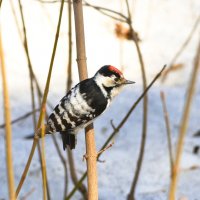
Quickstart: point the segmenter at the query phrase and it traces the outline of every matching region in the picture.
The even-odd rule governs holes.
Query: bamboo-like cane
[[[98,198],[98,193],[97,172],[97,165],[96,167],[97,155],[95,141],[93,126],[91,123],[86,129],[86,135],[85,133],[86,141],[86,146],[87,162],[87,166],[88,186],[88,199],[91,200],[97,200]],[[86,79],[87,78],[87,74],[86,55],[85,51],[84,30],[83,18],[82,5],[82,1],[80,0],[73,0],[74,14],[75,23],[76,35],[77,56],[77,60],[79,72],[79,76],[80,80]]]
[[[178,142],[177,146],[176,155],[174,163],[172,177],[170,187],[169,196],[169,200],[175,200],[176,198],[176,190],[178,179],[180,164],[182,154],[183,150],[184,142],[189,120],[190,110],[192,104],[192,100],[194,95],[197,78],[199,74],[198,72],[200,64],[200,40],[197,49],[196,56],[194,60],[194,65],[190,81],[187,93],[187,97],[185,103],[184,110],[182,118],[180,125]]]
[[[1,63],[0,63],[2,74],[3,95],[4,101],[4,111],[5,125],[5,129],[6,147],[6,153],[7,171],[8,181],[9,195],[9,199],[13,200],[15,199],[14,172],[13,168],[12,149],[12,134],[11,123],[10,110],[10,106],[8,90],[7,83],[5,66],[2,41],[1,35],[1,31],[0,33],[0,57]]]
[[[67,90],[68,92],[71,88],[72,82],[72,9],[71,0],[69,0],[68,3],[68,36],[69,40],[68,45],[68,58],[67,75]],[[76,171],[76,170],[73,153],[70,149],[67,149],[67,153],[69,164],[70,173],[72,181],[73,181],[74,185],[77,185],[78,181],[78,177]],[[84,199],[87,199],[87,190],[84,184],[82,182],[80,188],[79,186],[79,191],[81,192]],[[65,185],[65,192],[66,190],[66,183]],[[66,195],[66,192],[65,193]]]

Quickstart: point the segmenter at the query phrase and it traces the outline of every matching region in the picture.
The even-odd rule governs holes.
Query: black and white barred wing
[[[50,128],[50,132],[60,132],[68,130],[75,130],[83,127],[92,121],[99,114],[95,111],[97,111],[94,107],[98,103],[98,99],[93,97],[95,96],[94,92],[94,88],[89,88],[91,79],[86,79],[88,80],[83,81],[70,90],[67,94],[60,102],[55,108],[53,112],[49,117],[48,122],[48,124]]]

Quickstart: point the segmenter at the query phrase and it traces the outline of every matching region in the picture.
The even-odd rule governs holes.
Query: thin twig
[[[30,116],[34,114],[32,113],[35,113],[39,111],[41,109],[36,109],[33,111],[27,112],[27,113],[11,121],[11,124],[14,124],[29,117]],[[4,128],[5,127],[5,123],[3,124],[2,125],[1,123],[0,128]]]
[[[171,61],[168,69],[169,71],[172,66],[176,61],[181,54],[185,49],[191,40],[193,35],[197,28],[200,22],[200,17],[199,15],[195,22],[193,26],[191,31],[186,39],[180,48],[176,53],[172,59],[172,61]]]
[[[79,180],[73,189],[68,195],[65,199],[66,200],[70,200],[76,191],[76,189],[77,191],[79,187],[80,188],[82,183],[87,176],[87,172],[85,172]]]
[[[121,22],[125,22],[127,21],[127,17],[121,13],[113,10],[111,9],[106,8],[98,6],[93,5],[88,3],[89,2],[84,1],[83,5],[89,7],[90,7],[109,17]],[[119,16],[117,17],[113,16],[107,13],[111,13],[117,15],[115,16]],[[120,17],[122,18],[119,18]]]
[[[84,199],[87,199],[87,190],[85,186],[82,182],[80,183],[78,182],[78,178],[75,170],[75,166],[73,154],[71,150],[69,149],[67,149],[67,151],[69,162],[70,172],[72,180],[75,186],[78,185],[79,185],[78,190],[81,192]]]
[[[36,85],[38,96],[38,102],[40,102],[40,108],[41,106],[42,93],[37,79],[34,73],[31,62],[30,61],[30,57],[28,51],[28,47],[27,43],[25,23],[23,23],[25,32],[25,42],[23,42],[23,40],[22,36],[19,31],[19,34],[23,44],[27,58],[30,72],[32,75],[34,79]],[[43,169],[42,164],[41,148],[39,142],[37,145],[38,149],[39,157],[41,165],[41,169]],[[50,191],[48,182],[48,178],[46,181],[47,187],[47,191],[48,199],[50,199]],[[55,145],[57,152],[60,158],[63,164],[61,154],[59,154],[60,150],[58,145]],[[12,1],[10,1],[14,16],[15,18],[16,16],[13,5]],[[65,164],[64,166],[64,171],[67,178],[67,169]],[[48,106],[52,109],[53,107],[49,101],[47,101]],[[56,137],[55,139],[54,135],[50,135],[53,137],[54,145],[56,141],[57,143]],[[16,20],[16,24],[19,30],[19,28],[19,27],[17,19]],[[23,16],[22,14],[22,18],[23,20]]]
[[[18,3],[21,17],[23,28],[24,36],[24,40],[23,42],[25,50],[28,63],[29,72],[30,80],[30,84],[31,98],[32,106],[32,110],[35,110],[35,102],[34,95],[33,80],[33,76],[31,68],[32,68],[32,65],[29,52],[28,43],[27,39],[26,28],[24,18],[23,10],[21,2],[21,0],[18,0]],[[33,114],[33,124],[36,125],[36,116],[37,115]]]
[[[106,147],[103,149],[102,149],[98,152],[96,153],[98,154],[94,156],[98,159],[99,156],[104,152],[110,148],[114,145],[114,139],[111,144],[110,144]],[[82,161],[83,159],[83,161],[88,159],[88,158],[87,154],[84,154],[83,157]],[[102,162],[106,162],[104,161],[99,161]]]
[[[191,31],[184,42],[181,46],[179,50],[176,53],[172,59],[167,70],[163,74],[161,78],[161,81],[164,82],[166,80],[167,76],[170,72],[172,72],[173,67],[176,61],[180,56],[183,52],[191,40],[200,22],[200,15],[199,15],[193,26]]]
[[[61,3],[59,16],[57,28],[54,45],[51,60],[48,75],[46,83],[45,90],[43,98],[41,110],[40,115],[37,126],[37,129],[39,129],[43,123],[44,115],[45,115],[44,110],[45,112],[45,107],[47,99],[48,92],[51,78],[52,70],[57,46],[60,29],[62,14],[64,4],[64,0],[62,0],[62,3]],[[16,191],[16,197],[17,197],[20,191],[22,186],[25,179],[30,166],[35,149],[39,138],[38,137],[34,137],[34,139],[30,154],[26,165],[23,173]]]
[[[39,102],[41,102],[42,94],[39,84],[33,70],[32,65],[30,61],[30,56],[29,56],[27,40],[26,35],[26,31],[25,32],[25,41],[24,43],[21,35],[22,34],[20,34],[22,42],[23,42],[25,50],[26,56],[27,54],[28,62],[29,70],[34,79],[37,88],[38,98],[38,102]],[[43,168],[41,153],[41,148],[39,142],[37,145],[38,148],[39,158],[41,165],[41,171]],[[52,199],[50,197],[50,193],[48,181],[47,177],[46,176],[47,191],[48,199]],[[57,152],[59,152],[59,148],[60,147],[56,146],[55,145]],[[67,175],[66,168],[66,164],[64,167],[64,171],[66,172],[66,177]],[[52,105],[47,101],[48,104],[51,109],[52,107]],[[23,22],[24,28],[22,29],[26,30],[25,26],[25,23]],[[58,153],[59,156],[62,162],[62,158],[60,154]],[[53,140],[56,141],[56,139],[54,136]],[[16,19],[17,28],[18,26],[17,20]],[[23,19],[23,15],[22,14],[22,19]],[[41,107],[41,103],[40,103],[40,107]],[[10,5],[13,7],[12,4]],[[10,2],[12,3],[12,1]],[[23,21],[25,20],[21,20]],[[14,13],[14,10],[13,11]],[[53,135],[52,136],[53,138]]]
[[[113,120],[110,120],[111,125],[114,131],[116,131],[116,128],[113,122]]]
[[[147,93],[148,91],[160,76],[166,67],[166,64],[161,70],[154,78],[145,90],[139,97],[129,110],[125,116],[119,124],[115,129],[110,135],[104,144],[101,148],[101,150],[105,148],[116,135],[123,126],[130,116],[131,114],[143,98]],[[66,198],[66,200],[69,200],[73,195],[79,187],[80,185],[86,177],[87,176],[87,172],[85,172],[80,179],[77,184],[69,194]]]
[[[113,10],[111,9],[106,8],[98,6],[93,5],[85,1],[83,1],[83,6],[91,7],[92,8],[96,10],[104,15],[109,17],[113,19],[121,22],[125,22],[127,21],[127,17],[121,13]],[[39,1],[41,3],[57,3],[61,1],[59,0],[53,0],[49,1],[49,0],[48,1],[42,0],[36,0]],[[111,13],[117,16],[119,17],[116,17],[108,13]],[[64,2],[68,2],[70,1],[66,1]]]
[[[64,178],[65,176],[64,181],[64,189],[65,187],[64,192],[64,200],[67,193],[67,189],[68,183],[67,179],[68,181],[68,173],[67,164],[65,159],[61,151],[55,136],[56,135],[52,134],[52,138],[58,154],[60,158],[64,168]]]
[[[114,145],[114,139],[111,144],[108,145],[108,146],[101,150],[97,153],[97,157],[98,157],[104,152],[110,148]]]
[[[65,90],[69,91],[71,89],[72,81],[72,11],[71,0],[69,0],[68,5],[68,58],[67,73],[67,89]]]
[[[161,91],[160,94],[162,102],[163,110],[163,111],[165,122],[167,135],[168,147],[169,154],[170,166],[171,177],[172,177],[173,165],[173,152],[172,148],[171,133],[170,123],[169,119],[169,115],[167,111],[166,100],[165,95],[163,91]]]
[[[35,188],[32,188],[26,195],[21,198],[21,200],[27,200],[30,195],[35,191]]]
[[[41,106],[41,100],[43,95],[42,94],[39,83],[38,82],[37,78],[34,73],[32,65],[30,61],[30,57],[28,51],[27,52],[28,48],[26,47],[28,47],[27,43],[26,30],[25,23],[23,22],[24,27],[23,28],[25,31],[25,42],[23,42],[23,40],[22,36],[19,31],[19,35],[22,37],[20,37],[22,41],[25,51],[26,54],[28,59],[27,58],[29,67],[30,70],[30,74],[31,73],[33,77],[35,82],[38,95],[38,102],[40,102],[40,108]],[[39,143],[38,144],[39,157],[41,163],[41,151]],[[47,189],[48,199],[50,199],[50,194],[48,184],[48,180],[47,183]],[[13,11],[14,7],[12,4],[12,1],[10,0],[11,5],[13,12],[15,18],[16,16],[14,9]],[[47,101],[48,106],[52,109],[53,109],[53,107],[49,101]],[[17,18],[16,20],[15,19],[16,23],[16,24],[19,30],[18,23]],[[59,151],[58,146],[55,146],[57,150],[58,153]],[[61,158],[59,152],[58,154],[59,156],[62,161],[62,156]],[[23,16],[23,12],[22,14],[22,18],[23,20],[21,21],[24,21]],[[54,139],[55,140],[56,140],[55,136]],[[38,111],[40,110],[39,108]],[[25,44],[26,42],[26,46]]]
[[[49,3],[50,4],[55,3],[59,3],[63,0],[35,0],[41,3]],[[66,2],[68,2],[68,0],[63,1]]]
[[[129,193],[128,198],[130,200],[134,199],[136,186],[138,181],[139,176],[141,169],[144,155],[145,149],[146,139],[147,133],[147,129],[148,105],[148,95],[146,95],[144,96],[143,105],[143,115],[142,134],[141,143],[140,148],[139,155],[136,167],[136,171],[134,176],[131,188]],[[126,5],[128,14],[127,23],[129,26],[134,44],[135,44],[139,60],[142,74],[143,86],[143,91],[145,91],[147,87],[147,85],[145,67],[142,54],[140,48],[137,37],[133,28],[132,23],[132,17],[130,12],[130,8],[128,0],[126,0]]]
[[[13,1],[11,0],[10,1],[11,7],[14,17],[18,32],[21,40],[23,44],[23,46],[25,50],[25,52],[27,56],[28,65],[31,66],[30,69],[31,73],[36,85],[36,87],[40,97],[42,98],[43,94],[42,93],[38,82],[33,70],[32,65],[30,61],[30,57],[31,56],[27,55],[27,50],[26,52],[27,48],[26,50],[27,45],[25,45],[25,42],[27,44],[27,42],[25,41],[24,43],[24,40],[21,33],[19,25],[17,18],[17,16],[14,9]],[[47,102],[48,106],[51,107],[53,106],[51,104],[48,100]],[[26,29],[24,25],[23,29],[25,29],[25,33],[26,33]],[[22,18],[22,23],[24,19]],[[22,17],[23,17],[23,13],[22,12]],[[25,40],[26,40],[26,36],[25,35]]]
[[[14,8],[13,0],[10,0],[11,9],[13,14],[14,18],[18,33],[21,39],[22,40],[23,40],[22,37],[22,33],[21,32],[19,23],[17,19],[17,15],[15,11],[15,6]]]
[[[176,198],[176,190],[178,179],[181,158],[183,150],[184,143],[185,137],[187,131],[189,119],[190,111],[194,94],[198,76],[199,74],[198,72],[200,64],[200,41],[199,41],[197,49],[196,54],[194,61],[194,64],[192,74],[190,80],[189,86],[187,91],[187,95],[184,107],[184,109],[180,125],[178,142],[176,152],[176,156],[175,158],[173,170],[172,177],[170,185],[169,198],[169,200],[175,200]]]
[[[25,23],[23,10],[21,2],[21,0],[18,0],[18,3],[21,17],[23,28],[24,37],[24,41],[23,42],[26,55],[28,63],[28,66],[30,78],[30,88],[31,94],[32,110],[35,110],[36,105],[35,107],[34,88],[34,80],[33,69],[30,57],[28,45],[28,41],[26,32],[26,28]],[[40,161],[42,174],[43,188],[43,196],[45,200],[46,198],[46,191],[47,191],[49,199],[50,199],[50,194],[49,190],[46,189],[48,188],[47,185],[46,174],[45,161],[43,156],[44,154],[40,147],[39,142],[38,145],[38,150]],[[36,115],[34,112],[32,116],[33,116],[34,132],[35,130],[37,125],[36,124]]]
[[[4,57],[2,40],[1,31],[0,33],[0,66],[2,74],[2,86],[3,90],[4,108],[4,117],[6,126],[5,127],[5,133],[6,145],[5,143],[6,151],[6,157],[7,171],[8,183],[9,199],[13,200],[16,198],[15,195],[14,173],[13,165],[12,146],[12,133],[11,120],[10,103],[8,89],[6,74],[5,64]]]
[[[68,3],[67,7],[68,11],[68,57],[67,74],[67,91],[71,88],[72,80],[72,12],[71,0],[69,0]],[[68,180],[67,165],[65,165],[66,169],[65,176],[64,193],[64,200],[67,195],[68,187]],[[70,151],[67,147],[67,153],[72,153],[71,150]],[[71,161],[68,156],[69,161],[69,165],[71,165]],[[71,168],[72,167],[68,168],[71,169]]]
[[[41,122],[41,127],[42,125],[41,132],[42,137],[41,140],[41,156],[42,170],[42,174],[43,190],[43,199],[46,200],[47,200],[47,186],[46,181],[47,183],[46,167],[45,152],[45,129],[44,122],[45,121]],[[45,108],[47,107],[43,107],[44,108],[43,112],[45,116],[46,111]],[[44,121],[44,118],[43,119]]]

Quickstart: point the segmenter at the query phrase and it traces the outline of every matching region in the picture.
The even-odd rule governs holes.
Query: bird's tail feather
[[[74,150],[77,142],[76,137],[76,135],[71,133],[71,130],[70,132],[68,131],[62,131],[64,132],[60,132],[62,137],[63,145],[63,150],[64,150],[68,147],[72,150],[73,148]]]
[[[77,142],[76,137],[76,135],[72,133],[74,132],[70,130],[66,130],[68,131],[64,131],[60,132],[62,137],[63,144],[63,148],[64,150],[68,147],[72,150],[73,148],[74,150]],[[40,130],[39,128],[35,134],[31,134],[26,136],[25,139],[32,139],[37,135],[39,137],[41,137],[41,127]],[[47,125],[45,125],[45,134],[50,134],[52,133]]]

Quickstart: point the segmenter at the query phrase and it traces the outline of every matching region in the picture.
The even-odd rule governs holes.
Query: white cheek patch
[[[111,87],[114,85],[114,76],[113,79],[108,77],[105,77],[101,75],[97,75],[95,78],[95,80],[97,84],[100,88],[105,98],[106,97],[107,99],[107,93],[104,87],[102,86]]]
[[[116,84],[115,83],[114,77],[105,77],[105,79],[103,83],[106,87],[112,87]]]
[[[96,80],[96,82],[99,86],[103,84],[103,85],[107,87],[111,87],[114,86],[115,80],[114,82],[114,77],[107,77],[100,75],[98,75],[95,80]]]

